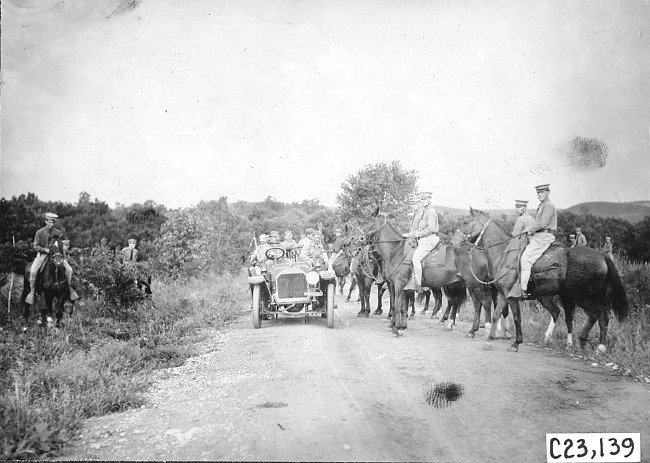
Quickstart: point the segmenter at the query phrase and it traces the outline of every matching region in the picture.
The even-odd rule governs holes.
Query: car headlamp
[[[316,285],[319,281],[320,277],[318,273],[313,271],[307,273],[306,278],[308,284],[311,285]]]

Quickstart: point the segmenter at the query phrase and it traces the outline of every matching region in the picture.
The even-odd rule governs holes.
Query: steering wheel
[[[267,259],[274,260],[280,259],[285,256],[285,251],[283,248],[277,247],[273,247],[266,250],[265,255]]]

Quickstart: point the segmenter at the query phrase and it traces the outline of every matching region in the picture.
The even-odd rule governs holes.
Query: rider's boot
[[[35,288],[36,282],[30,280],[30,292],[27,296],[25,300],[26,303],[33,306],[35,294]]]

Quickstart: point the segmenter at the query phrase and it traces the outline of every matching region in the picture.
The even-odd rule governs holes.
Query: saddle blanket
[[[453,260],[453,256],[449,254],[453,252],[452,246],[441,245],[439,244],[426,256],[423,262],[423,267],[444,267],[446,263]]]

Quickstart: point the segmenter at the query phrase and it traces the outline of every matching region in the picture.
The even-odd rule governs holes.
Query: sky
[[[454,207],[512,208],[516,199],[527,199],[536,207],[535,185],[551,183],[551,200],[562,209],[587,201],[629,202],[650,199],[650,1],[550,1],[546,0],[440,1],[339,0],[335,1],[105,0],[7,0],[2,2],[2,78],[0,198],[35,192],[41,200],[76,202],[82,190],[111,206],[152,200],[169,208],[187,207],[224,196],[230,201],[263,201],[268,195],[284,203],[317,198],[323,205],[334,206],[342,184],[366,165],[399,161],[403,169],[418,172],[418,189],[433,192],[433,204]]]

